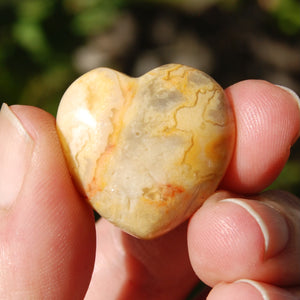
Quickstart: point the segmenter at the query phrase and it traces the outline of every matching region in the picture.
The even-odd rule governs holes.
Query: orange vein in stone
[[[108,138],[107,145],[104,151],[96,161],[96,166],[93,178],[89,186],[89,191],[91,197],[98,191],[100,191],[105,187],[105,183],[103,179],[108,167],[109,167],[109,162],[113,154],[117,147],[122,130],[124,128],[123,123],[124,117],[126,112],[131,104],[136,92],[136,86],[134,80],[130,80],[130,82],[126,82],[124,87],[118,75],[117,77],[124,101],[122,108],[119,110],[113,110],[113,115],[111,119],[111,122],[113,126],[113,130]]]

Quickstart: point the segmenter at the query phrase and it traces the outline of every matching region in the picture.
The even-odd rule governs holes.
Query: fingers
[[[297,238],[299,236],[300,200],[290,194],[278,192],[265,192],[257,197],[245,198],[226,192],[219,192],[206,201],[202,208],[192,217],[188,230],[188,244],[191,262],[194,269],[199,278],[209,285],[214,287],[210,293],[208,299],[262,299],[266,300],[291,299],[298,299],[300,291],[300,243]],[[286,90],[263,81],[245,81],[237,84],[227,89],[227,93],[232,103],[236,117],[237,135],[235,152],[221,186],[234,192],[254,194],[262,190],[270,184],[280,172],[289,156],[290,148],[299,135],[300,123],[299,103],[295,100],[295,96]],[[244,278],[248,280],[239,281]]]
[[[295,100],[296,95],[290,93],[286,90],[265,81],[247,80],[236,84],[228,88],[226,92],[232,104],[236,120],[237,133],[235,150],[233,157],[221,186],[225,189],[240,193],[257,193],[269,186],[278,175],[282,169],[288,158],[291,146],[299,135],[300,129],[300,118],[299,103]]]
[[[209,285],[214,286],[221,282],[232,282],[245,278],[270,284],[284,286],[295,286],[300,285],[300,242],[299,238],[300,232],[300,200],[290,194],[277,191],[261,193],[251,200],[238,197],[227,192],[220,192],[211,197],[191,219],[188,232],[188,243],[191,262],[194,269],[199,278]]]
[[[0,112],[0,124],[1,150],[0,161],[1,167],[0,176],[0,297],[22,299],[82,299],[88,286],[93,266],[95,244],[94,221],[91,209],[78,195],[73,186],[64,161],[56,134],[54,117],[36,108],[20,106],[14,106],[11,111],[5,104]]]
[[[187,258],[187,250],[185,244],[185,231],[183,226],[165,236],[153,241],[140,241],[123,233],[104,220],[97,225],[97,250],[95,268],[89,290],[86,299],[114,297],[122,299],[133,298],[143,298],[182,299],[197,280],[193,274]],[[227,92],[234,106],[238,127],[237,147],[232,161],[222,185],[235,191],[254,192],[261,190],[273,180],[286,162],[291,144],[299,133],[300,123],[297,103],[288,92],[268,83],[260,81],[248,81],[229,88]],[[240,235],[232,229],[232,235],[231,240],[222,239],[221,224],[217,229],[213,221],[214,213],[208,214],[210,210],[208,205],[200,209],[203,214],[193,217],[189,231],[189,239],[190,255],[194,269],[199,277],[212,285],[224,280],[232,280],[236,278],[249,278],[240,275],[248,275],[250,271],[254,278],[255,266],[262,263],[265,256],[274,257],[286,246],[288,229],[285,225],[285,220],[278,221],[277,226],[269,227],[270,232],[282,232],[281,236],[275,240],[271,237],[266,250],[266,241],[262,235],[259,227],[250,225],[255,223],[252,216],[245,219],[243,213],[239,212],[240,219],[234,219],[236,211],[232,211],[232,219],[236,221],[237,227],[243,220],[247,220]],[[268,217],[267,221],[273,218],[273,209],[261,208]],[[225,220],[232,209],[230,206],[220,217]],[[276,120],[280,132],[279,136],[271,126]],[[244,259],[256,252],[253,259],[246,265]],[[270,155],[271,149],[276,146],[275,155]],[[235,270],[231,268],[232,260],[236,263]],[[266,272],[261,266],[261,277]],[[252,237],[251,247],[249,248],[249,237]],[[248,114],[252,112],[251,117],[255,117],[253,121]],[[228,229],[230,225],[232,220],[228,220]],[[240,236],[245,240],[239,241]],[[250,265],[253,261],[257,265]],[[242,158],[246,160],[245,165]]]
[[[89,289],[85,299],[87,300],[92,299],[155,299],[168,300],[185,299],[199,279],[195,275],[191,267],[188,256],[186,240],[186,224],[184,224],[173,231],[160,238],[152,240],[140,240],[128,235],[112,225],[108,221],[101,219],[97,226],[97,246],[95,268]]]
[[[90,208],[78,196],[69,177],[56,135],[53,117],[37,109],[19,106],[12,108],[21,122],[8,110],[0,112],[1,162],[0,186],[0,292],[9,298],[18,295],[30,298],[82,298],[88,286],[93,264],[95,243],[93,218]],[[221,286],[220,282],[232,282],[244,278],[269,285],[264,288],[270,293],[273,285],[292,286],[299,285],[299,241],[295,239],[299,234],[299,201],[287,194],[273,193],[263,194],[252,201],[221,192],[209,199],[191,220],[188,232],[188,244],[191,263],[197,275],[208,284],[216,287],[210,295],[226,288],[228,294],[231,288],[249,289],[249,283],[242,282]],[[106,299],[110,298],[127,299],[183,299],[198,280],[191,267],[187,253],[185,224],[163,237],[150,241],[140,241],[124,233],[102,219],[97,226],[97,247],[95,271],[86,299]],[[290,147],[299,134],[300,120],[298,105],[287,91],[262,81],[246,81],[226,89],[233,106],[236,118],[237,134],[236,150],[222,185],[233,192],[253,193],[261,190],[272,182],[282,168],[288,157]],[[227,197],[234,200],[219,202]]]

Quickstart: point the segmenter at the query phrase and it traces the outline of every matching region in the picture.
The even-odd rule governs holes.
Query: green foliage
[[[77,13],[74,17],[72,24],[74,29],[76,33],[83,35],[89,35],[97,33],[107,28],[112,25],[118,15],[120,7],[121,7],[124,1],[122,0],[91,0],[87,1],[79,0],[74,0],[72,1],[68,0],[69,6],[73,7],[73,11]]]
[[[12,32],[14,40],[23,48],[27,51],[34,57],[38,58],[40,61],[43,57],[45,59],[49,56],[49,52],[50,46],[48,43],[46,35],[42,27],[42,22],[53,13],[53,6],[54,2],[50,0],[43,1],[31,0],[24,0],[19,2],[15,7],[16,21],[12,25]]]
[[[300,29],[300,2],[297,0],[281,0],[275,8],[273,12],[274,16],[277,18],[279,27],[284,33],[289,34],[295,34],[299,33]]]

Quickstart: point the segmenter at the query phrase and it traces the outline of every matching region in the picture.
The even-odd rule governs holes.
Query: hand
[[[300,200],[285,192],[269,192],[258,194],[272,182],[280,172],[289,156],[289,149],[298,136],[300,129],[300,114],[298,104],[287,91],[264,81],[244,81],[230,87],[226,91],[234,108],[237,125],[237,141],[234,156],[220,187],[231,192],[220,191],[211,196],[189,221],[162,237],[148,241],[139,240],[124,233],[103,219],[98,222],[95,229],[93,213],[89,205],[80,198],[70,179],[56,134],[54,117],[36,108],[23,106],[3,107],[0,116],[0,292],[2,299],[105,299],[185,299],[200,279],[213,288],[207,299],[266,299],[270,300],[289,299],[300,299]],[[254,193],[258,195],[247,197],[242,195]]]

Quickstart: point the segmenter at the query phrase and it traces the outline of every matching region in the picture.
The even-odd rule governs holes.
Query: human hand
[[[262,81],[243,81],[227,89],[227,93],[233,105],[237,123],[237,140],[235,154],[220,187],[231,192],[221,191],[210,197],[188,222],[162,237],[148,241],[139,240],[124,233],[102,218],[96,225],[96,232],[91,208],[80,197],[74,187],[68,173],[56,134],[54,117],[34,107],[14,106],[11,112],[5,105],[0,114],[0,208],[0,295],[5,299],[83,299],[86,292],[86,299],[184,299],[198,282],[198,277],[213,288],[208,296],[210,300],[227,299],[298,299],[300,295],[300,241],[299,237],[300,201],[291,195],[281,192],[269,192],[247,198],[241,195],[259,193],[275,179],[288,159],[290,147],[299,135],[300,119],[299,107],[290,94],[283,89]],[[225,202],[221,199],[234,199]],[[96,252],[94,272],[93,265]]]

